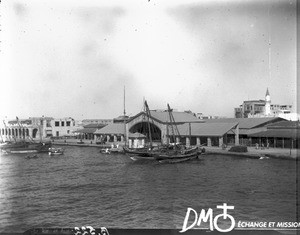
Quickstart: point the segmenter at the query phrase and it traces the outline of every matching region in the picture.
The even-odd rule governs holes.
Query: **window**
[[[67,130],[67,134],[70,134],[70,130]]]
[[[55,121],[55,126],[59,126],[59,122],[57,121]]]
[[[64,121],[62,121],[61,124],[61,126],[64,126]]]
[[[66,124],[66,126],[70,126],[70,121],[67,121]]]

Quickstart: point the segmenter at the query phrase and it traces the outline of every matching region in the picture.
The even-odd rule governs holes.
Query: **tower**
[[[267,89],[265,97],[265,115],[269,116],[270,114],[271,116],[271,100],[268,88]]]

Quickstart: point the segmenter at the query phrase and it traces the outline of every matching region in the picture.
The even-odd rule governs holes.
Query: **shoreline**
[[[205,147],[207,156],[208,155],[217,154],[231,156],[241,157],[245,157],[255,159],[272,158],[276,159],[293,160],[298,160],[299,158],[299,153],[298,149],[292,149],[290,152],[290,149],[278,149],[274,148],[264,149],[256,149],[253,147],[247,147],[248,151],[249,152],[231,152],[227,151],[231,148],[224,149],[216,147]]]
[[[204,146],[205,150],[206,150],[205,154],[208,155],[218,154],[228,156],[245,157],[255,159],[271,158],[278,159],[293,160],[297,160],[300,158],[299,149],[291,149],[273,148],[255,149],[255,147],[247,147],[248,152],[229,152],[230,146],[226,149],[222,149],[221,147],[210,147]],[[56,140],[51,143],[54,145],[65,146],[88,147],[106,148],[110,148],[113,143],[107,144],[97,144],[91,140],[85,140],[81,143],[77,143],[79,140],[68,139],[70,140]],[[115,143],[121,145],[122,147],[122,143]]]

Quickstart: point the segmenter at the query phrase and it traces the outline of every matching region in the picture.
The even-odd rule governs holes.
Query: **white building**
[[[55,136],[56,137],[69,136],[74,136],[73,132],[77,130],[78,128],[74,119],[70,117],[65,118],[57,119],[50,117],[30,117],[27,119],[18,119],[6,121],[0,124],[0,142],[9,140],[28,139],[38,140],[47,138]]]
[[[275,117],[282,117],[286,119],[287,116],[289,121],[291,119],[290,118],[295,116],[295,114],[291,115],[292,107],[292,105],[280,104],[272,104],[271,101],[271,97],[268,88],[267,89],[266,94],[264,100],[252,100],[244,101],[242,105],[239,106],[241,107],[235,108],[235,117],[238,118],[250,118]]]
[[[51,120],[50,128],[46,130],[48,136],[50,135],[54,137],[70,136],[74,136],[73,132],[77,130],[78,128],[77,124],[76,126],[76,122],[73,118],[69,117],[65,117],[67,118],[62,118],[58,119],[58,118]]]

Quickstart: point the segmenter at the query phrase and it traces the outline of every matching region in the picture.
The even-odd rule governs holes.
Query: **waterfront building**
[[[58,137],[56,138],[63,137],[67,137],[74,136],[74,130],[75,132],[78,128],[77,124],[76,126],[76,122],[73,118],[69,117],[65,117],[67,118],[53,118],[51,121],[47,135],[53,137]]]
[[[118,117],[113,119],[113,123],[123,123],[127,121],[128,121],[129,117],[130,116],[124,115],[122,115]]]
[[[299,121],[288,121],[284,120],[282,121],[270,124],[266,126],[265,130],[253,133],[248,135],[250,140],[252,144],[258,144],[259,146],[281,148],[291,148],[289,149],[297,148],[297,150],[300,146],[300,125]]]
[[[206,123],[202,120],[199,120],[193,113],[173,111],[172,113],[176,126],[179,131],[180,135],[176,134],[173,135],[171,126],[170,117],[168,111],[152,110],[150,112],[150,116],[148,117],[145,112],[141,112],[127,120],[126,124],[122,123],[113,123],[95,132],[96,138],[103,139],[108,142],[123,142],[124,144],[125,138],[129,146],[134,145],[137,138],[136,134],[141,134],[145,137],[140,138],[150,140],[149,129],[150,128],[152,141],[154,145],[161,144],[166,144],[172,142],[181,143],[187,145],[206,145],[211,146],[215,145],[219,146],[222,145],[224,135],[229,132],[233,134],[236,143],[238,143],[238,122],[232,123],[226,123],[214,124]],[[145,140],[141,140],[136,144],[140,144]]]
[[[2,121],[4,122],[0,124],[0,134],[1,138],[0,141],[20,140],[21,139],[42,139],[46,137],[46,133],[45,131],[50,122],[52,118],[48,117],[30,117],[26,119],[21,119],[17,118],[14,120]]]
[[[95,138],[94,139],[95,134],[94,134],[97,130],[102,128],[106,126],[108,124],[90,124],[83,126],[83,128],[77,129],[78,130],[74,131],[74,135],[79,139],[83,139],[94,140]]]
[[[85,119],[81,121],[82,125],[82,126],[86,126],[90,124],[97,125],[97,124],[100,125],[104,124],[105,125],[112,123],[114,121],[111,119]]]
[[[0,141],[14,140],[23,139],[27,139],[29,138],[34,140],[47,138],[54,137],[73,136],[73,132],[78,128],[74,119],[70,117],[58,119],[51,117],[47,117],[41,116],[43,117],[30,117],[26,119],[20,119],[10,120],[1,124],[0,129],[0,133],[1,137]]]
[[[232,118],[216,119],[212,119],[206,120],[206,123],[211,123],[209,124],[214,125],[222,123],[238,123],[239,125],[238,134],[239,138],[238,143],[240,145],[253,146],[257,143],[256,142],[252,142],[250,138],[249,137],[250,134],[266,131],[268,125],[283,121],[285,120],[279,117],[265,117],[261,118]],[[232,132],[231,133],[227,133],[224,137],[225,141],[224,141],[226,145],[232,145],[236,144],[235,139],[235,138]],[[235,131],[233,131],[234,133],[235,135]]]
[[[243,101],[243,104],[238,107],[234,109],[235,117],[236,118],[246,118],[257,117],[255,118],[262,117],[276,117],[289,118],[292,109],[292,105],[280,104],[272,104],[271,102],[271,98],[269,90],[267,89],[264,101],[263,99],[258,100],[253,100]]]

